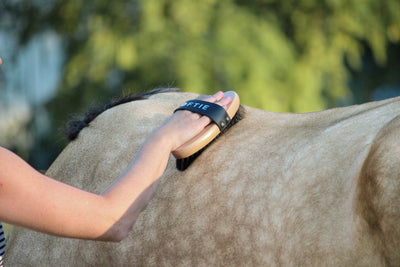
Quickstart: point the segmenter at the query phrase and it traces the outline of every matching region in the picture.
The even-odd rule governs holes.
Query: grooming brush
[[[233,91],[229,91],[224,93],[225,96],[229,96],[232,100],[230,104],[228,105],[226,110],[217,104],[200,100],[193,100],[187,101],[184,105],[174,111],[183,110],[187,110],[207,116],[213,121],[198,135],[174,151],[172,153],[176,159],[176,166],[178,170],[182,171],[189,167],[193,162],[208,146],[213,141],[221,134],[241,119],[237,115],[240,105],[239,96]]]

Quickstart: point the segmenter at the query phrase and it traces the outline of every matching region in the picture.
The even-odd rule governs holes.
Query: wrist
[[[146,143],[148,143],[157,147],[160,152],[162,151],[166,151],[170,152],[173,150],[174,144],[170,134],[166,133],[160,129],[159,129],[154,132],[149,137],[146,141]]]

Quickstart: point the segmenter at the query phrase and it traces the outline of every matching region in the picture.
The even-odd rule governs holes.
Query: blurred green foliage
[[[396,0],[377,1],[373,0],[261,0],[251,1],[215,0],[193,1],[185,0],[99,1],[59,0],[39,19],[31,18],[38,27],[54,27],[65,39],[68,60],[65,65],[65,75],[57,97],[51,105],[54,110],[53,114],[58,114],[60,110],[75,112],[91,103],[94,99],[103,100],[124,90],[145,90],[160,86],[175,86],[187,91],[203,93],[232,89],[237,90],[245,104],[275,111],[303,112],[320,110],[334,105],[339,98],[348,97],[348,68],[359,69],[365,44],[371,48],[376,62],[383,65],[386,61],[386,48],[389,42],[400,42],[400,2]]]
[[[362,57],[366,48],[370,49],[377,64],[384,66],[387,60],[387,45],[400,42],[400,0],[262,0],[247,1],[241,0],[205,0],[201,1],[183,0],[122,0],[106,1],[58,0],[47,4],[46,8],[36,6],[27,0],[5,2],[9,12],[17,14],[16,19],[22,22],[17,25],[23,41],[37,32],[49,28],[55,29],[64,39],[67,60],[65,64],[63,79],[55,98],[47,104],[56,129],[66,120],[68,114],[81,112],[94,102],[104,102],[112,96],[131,91],[142,91],[158,87],[178,87],[183,90],[209,94],[218,90],[237,90],[244,104],[260,108],[281,112],[309,112],[335,106],[342,99],[351,97],[348,83],[350,72],[359,69],[362,64]]]

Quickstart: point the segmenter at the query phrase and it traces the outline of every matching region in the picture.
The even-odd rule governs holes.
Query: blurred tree
[[[62,110],[76,110],[76,103],[86,106],[93,99],[118,93],[123,88],[146,90],[153,87],[174,85],[185,90],[206,93],[219,89],[235,89],[240,93],[245,104],[277,111],[304,112],[318,110],[335,105],[338,99],[349,96],[348,83],[348,69],[345,62],[354,70],[360,68],[364,44],[371,48],[376,62],[382,65],[386,62],[386,49],[388,42],[399,42],[400,36],[400,3],[396,0],[377,1],[335,0],[316,1],[311,0],[293,1],[268,0],[250,1],[211,0],[203,1],[175,0],[119,1],[108,2],[99,0],[89,4],[82,1],[59,1],[49,14],[54,20],[56,29],[67,38],[68,61],[66,65],[65,76],[59,95],[62,105],[56,101],[54,105]]]
[[[68,114],[81,112],[94,102],[104,102],[110,97],[129,91],[141,91],[161,86],[175,86],[184,90],[208,94],[217,90],[234,89],[239,93],[244,104],[280,112],[308,112],[335,106],[351,96],[348,83],[350,74],[355,74],[361,67],[365,49],[369,49],[375,63],[383,67],[387,61],[387,46],[400,43],[400,4],[399,0],[255,0],[251,1],[237,0],[206,0],[202,1],[180,0],[103,0],[89,1],[71,0],[35,1],[21,0],[16,1],[5,1],[4,8],[9,14],[13,14],[21,40],[27,40],[36,33],[50,27],[56,30],[65,40],[66,61],[63,78],[55,98],[48,103],[54,127],[59,128]],[[53,131],[50,136],[56,136]]]
[[[373,60],[373,56],[370,50],[367,47],[362,59],[363,62],[360,68],[355,71],[351,71],[350,86],[352,90],[354,103],[361,103],[372,100],[379,100],[400,95],[400,45],[390,44],[387,49],[387,64],[377,64],[377,62]]]

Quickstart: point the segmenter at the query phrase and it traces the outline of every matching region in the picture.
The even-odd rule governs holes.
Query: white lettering
[[[192,106],[198,109],[207,110],[210,106],[211,105],[201,104],[203,103],[189,102],[185,102],[187,103],[183,104],[183,106],[188,106],[186,107]]]

